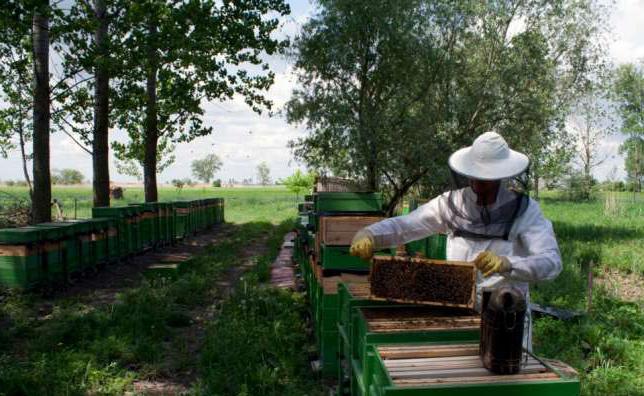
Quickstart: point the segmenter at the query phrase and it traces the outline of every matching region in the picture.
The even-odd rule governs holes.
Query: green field
[[[0,303],[0,394],[43,394],[120,394],[138,380],[162,377],[167,370],[189,367],[198,373],[191,384],[194,394],[212,394],[214,389],[226,389],[228,394],[301,394],[305,388],[308,394],[321,394],[306,366],[305,354],[297,352],[308,348],[303,319],[305,304],[295,295],[269,292],[257,284],[266,278],[266,269],[296,212],[296,197],[281,187],[253,188],[184,189],[181,193],[169,188],[160,189],[161,200],[189,199],[203,197],[225,197],[226,221],[232,223],[232,234],[223,242],[195,260],[194,272],[177,282],[154,288],[141,284],[119,297],[119,303],[98,308],[73,298],[57,300],[45,321],[39,313],[44,300],[37,296],[7,294]],[[568,362],[580,371],[583,395],[644,395],[644,303],[641,291],[644,278],[644,208],[641,200],[633,202],[630,195],[624,194],[607,209],[605,198],[589,202],[571,202],[558,199],[555,193],[546,193],[540,202],[546,216],[553,221],[564,263],[564,272],[554,281],[534,285],[532,295],[536,303],[582,312],[581,318],[570,321],[541,318],[534,321],[534,346],[539,355]],[[256,270],[221,308],[220,315],[209,325],[201,355],[185,356],[168,369],[167,356],[170,350],[184,350],[180,334],[173,326],[178,313],[212,299],[212,284],[222,277],[225,270],[237,264],[247,245],[263,235],[269,237],[270,251],[259,256]],[[55,197],[88,202],[89,188],[59,188],[54,190]],[[591,260],[595,282],[591,312],[586,312],[588,300],[588,273]],[[636,292],[626,297],[621,289],[606,286],[611,279],[623,287],[629,279]],[[126,189],[124,202],[141,202],[142,190]],[[10,194],[26,194],[24,189],[12,188]],[[248,345],[248,338],[257,342]]]
[[[180,191],[173,187],[159,187],[158,192],[160,201],[170,201],[187,200],[216,197],[221,197],[225,198],[226,221],[237,223],[252,221],[264,221],[277,222],[296,214],[297,202],[296,196],[282,187],[197,188],[185,188]],[[51,197],[62,204],[64,216],[70,218],[91,218],[92,194],[90,186],[54,186]],[[144,201],[143,187],[124,187],[124,199],[111,201],[113,206],[120,206]],[[0,205],[10,203],[12,197],[20,199],[27,199],[29,190],[25,187],[7,186],[0,185],[0,191],[8,194],[0,194]]]

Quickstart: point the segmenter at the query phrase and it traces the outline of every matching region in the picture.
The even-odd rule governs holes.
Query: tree
[[[294,192],[296,195],[296,197],[299,201],[299,195],[304,192],[312,190],[315,182],[315,177],[316,177],[314,173],[309,173],[303,174],[298,168],[294,174],[289,176],[282,181],[283,184],[286,185],[288,190]]]
[[[281,0],[262,0],[250,2],[216,2],[208,1],[172,2],[160,0],[147,0],[127,3],[124,16],[128,29],[123,46],[131,55],[123,59],[126,73],[117,80],[115,107],[119,126],[128,132],[131,144],[137,146],[136,150],[121,150],[120,154],[131,157],[143,158],[145,198],[148,202],[157,200],[156,175],[159,142],[164,139],[171,143],[188,142],[196,137],[210,134],[213,128],[204,126],[202,102],[206,100],[225,100],[239,94],[256,113],[270,107],[270,102],[261,94],[273,84],[274,76],[260,56],[263,51],[270,55],[282,50],[287,42],[271,39],[271,34],[278,26],[278,19],[269,15],[286,15],[290,8]]]
[[[213,179],[216,172],[221,169],[222,163],[219,157],[215,154],[209,154],[201,159],[193,160],[191,164],[192,172],[193,176],[197,179],[202,181],[205,183],[209,183]]]
[[[267,164],[266,162],[262,162],[256,167],[257,173],[257,179],[260,184],[264,186],[270,184],[270,169]]]
[[[595,94],[591,94],[582,98],[574,108],[574,113],[571,117],[571,125],[572,133],[575,138],[578,153],[577,157],[581,164],[582,168],[581,178],[582,198],[587,199],[590,197],[590,190],[593,184],[592,171],[598,166],[605,162],[609,158],[609,154],[600,152],[601,144],[605,138],[615,133],[615,127],[616,123],[612,115],[614,114],[607,101]]]
[[[387,210],[391,213],[404,194],[417,183],[430,183],[429,187],[447,184],[449,173],[444,171],[449,153],[470,143],[477,135],[492,129],[498,130],[512,146],[527,151],[533,161],[557,151],[550,143],[562,134],[571,99],[586,87],[594,72],[602,66],[602,41],[598,37],[605,10],[591,0],[554,2],[545,1],[463,2],[417,0],[413,1],[319,0],[320,10],[304,27],[295,41],[296,69],[301,88],[296,89],[287,105],[287,120],[292,123],[304,123],[309,131],[307,136],[289,143],[296,157],[320,173],[363,179],[369,188],[387,190],[390,198]]]
[[[616,74],[615,83],[613,88],[620,113],[622,121],[622,132],[629,136],[620,148],[620,153],[626,155],[625,162],[626,171],[629,179],[634,185],[634,191],[640,192],[642,187],[642,181],[644,174],[644,61],[638,65],[630,64],[623,65],[618,68]]]
[[[50,132],[49,61],[49,1],[45,0],[36,5],[33,15],[33,73],[34,77],[33,100],[33,177],[32,214],[34,223],[51,222],[51,193],[49,136]]]
[[[632,183],[634,192],[641,192],[644,179],[644,137],[636,136],[630,136],[620,147],[620,154],[625,155],[625,168],[629,182]]]
[[[84,183],[83,182],[85,178],[83,174],[79,171],[75,169],[66,168],[61,170],[54,170],[54,174],[52,176],[52,184],[72,185]]]

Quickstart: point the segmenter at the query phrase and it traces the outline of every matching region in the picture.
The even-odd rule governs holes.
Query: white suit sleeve
[[[413,241],[425,238],[436,233],[446,233],[447,230],[440,216],[441,210],[444,206],[445,195],[437,197],[408,214],[403,216],[392,217],[366,227],[364,231],[369,233],[374,239],[375,249],[390,248]]]
[[[527,252],[527,256],[512,256],[506,257],[511,264],[512,268],[509,274],[509,278],[520,281],[532,282],[553,279],[558,276],[562,269],[560,253],[551,222],[544,218],[539,206],[535,201],[531,200],[528,208],[520,220],[520,224],[518,231],[518,237]]]

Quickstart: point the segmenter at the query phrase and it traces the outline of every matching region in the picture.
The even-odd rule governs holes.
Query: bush
[[[79,184],[83,183],[84,179],[84,175],[79,171],[74,169],[67,168],[60,170],[54,170],[51,176],[51,183],[54,184],[70,185]]]
[[[14,180],[7,180],[6,179],[5,184],[10,187],[15,186],[15,184],[16,184]]]
[[[213,187],[217,187],[215,188],[221,187],[222,183],[220,179],[218,179],[213,182]]]

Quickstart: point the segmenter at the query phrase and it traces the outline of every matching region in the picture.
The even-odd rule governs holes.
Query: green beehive
[[[82,268],[81,267],[79,253],[79,241],[77,237],[77,227],[74,223],[64,222],[49,222],[37,224],[40,227],[50,227],[57,228],[60,233],[61,252],[60,261],[63,268],[63,272],[68,276],[80,272]]]
[[[406,245],[407,254],[414,255],[419,254],[426,258],[440,260],[446,260],[446,235],[438,234],[420,240],[411,242]]]
[[[154,246],[164,246],[168,243],[167,234],[167,217],[166,213],[167,207],[166,203],[160,202],[152,203],[152,204],[156,212],[156,217],[154,225]]]
[[[41,229],[36,227],[20,227],[22,228],[0,229],[0,284],[7,287],[29,289],[44,284],[47,280],[47,269],[41,253],[41,249],[43,238]]]
[[[190,231],[190,201],[177,201],[173,203],[175,210],[175,234],[176,238],[181,239],[186,237]]]
[[[361,193],[339,192],[321,192],[316,195],[315,206],[316,212],[341,212],[348,213],[353,212],[366,213],[383,212],[383,197],[382,193]]]
[[[144,247],[144,230],[143,221],[143,217],[144,209],[142,204],[129,204],[126,208],[129,217],[132,230],[132,244],[133,254],[137,254],[143,251]],[[146,235],[147,238],[147,232]]]
[[[103,218],[107,220],[107,230],[106,234],[107,252],[108,257],[107,261],[111,263],[116,262],[120,260],[120,246],[118,228],[119,221],[115,218]]]
[[[131,227],[128,221],[127,211],[120,207],[94,207],[92,210],[92,218],[110,218],[114,219],[116,223],[115,225],[117,234],[119,257],[120,260],[126,257],[130,254]]]
[[[360,271],[365,272],[369,270],[370,266],[370,262],[349,254],[350,246],[328,246],[324,244],[320,244],[320,251],[319,264],[326,270],[331,270]],[[384,249],[375,253],[378,254],[390,255],[394,253],[392,249]]]
[[[456,396],[476,395],[485,396],[509,396],[513,395],[532,396],[578,396],[580,392],[579,381],[576,372],[564,363],[540,359],[529,353],[519,375],[499,375],[493,374],[483,367],[479,356],[478,343],[414,343],[406,345],[374,345],[368,347],[368,361],[354,395],[401,396],[423,395]]]
[[[108,241],[109,220],[104,218],[93,218],[88,220],[92,225],[91,247],[94,252],[95,265],[107,264],[110,259]]]
[[[62,283],[67,281],[68,275],[65,264],[63,261],[63,255],[64,245],[62,241],[64,232],[62,227],[57,225],[52,226],[38,224],[33,226],[42,229],[43,244],[41,246],[43,257],[47,271],[48,282],[52,285],[55,283]]]
[[[66,223],[73,224],[76,230],[76,233],[79,271],[93,271],[96,267],[96,255],[94,243],[92,241],[92,236],[94,227],[92,222],[87,220],[65,220]]]
[[[176,229],[176,213],[175,206],[173,202],[167,202],[166,205],[167,229],[168,244],[175,244],[177,236]]]

